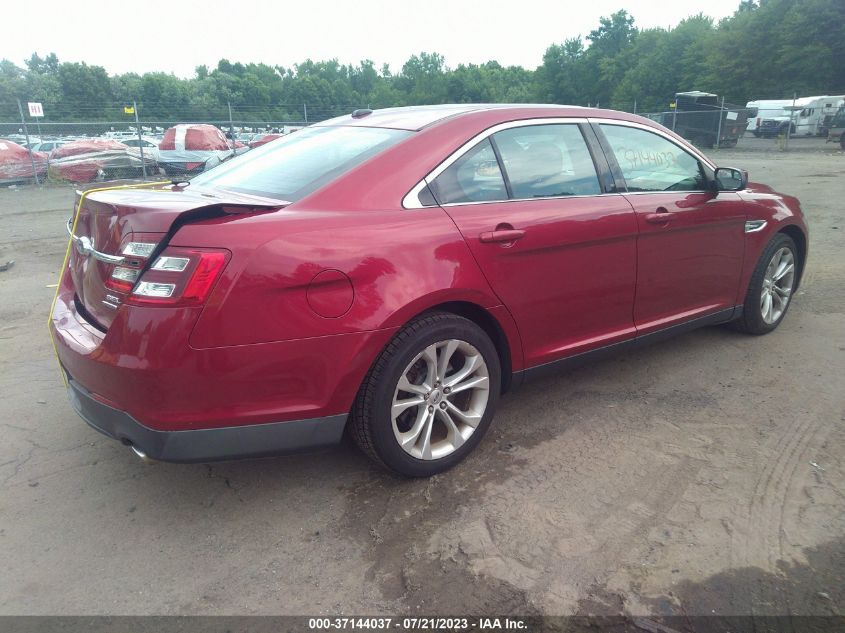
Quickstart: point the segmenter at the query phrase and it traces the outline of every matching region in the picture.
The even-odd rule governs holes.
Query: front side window
[[[489,139],[484,139],[463,155],[438,176],[430,185],[433,195],[440,204],[482,202],[506,200],[508,196],[503,177],[494,151]]]
[[[234,158],[194,178],[192,182],[199,186],[218,187],[244,193],[264,196],[294,202],[311,193],[341,175],[413,134],[409,131],[381,128],[334,126],[306,128]]]
[[[642,129],[610,124],[601,124],[601,128],[615,156],[623,175],[629,192],[658,191],[700,191],[706,189],[706,181],[700,162],[676,144],[657,134]]]
[[[596,170],[584,138],[577,124],[543,124],[506,129],[493,135],[493,140],[497,147],[511,188],[512,198],[525,199],[579,195],[598,195],[601,190]]]

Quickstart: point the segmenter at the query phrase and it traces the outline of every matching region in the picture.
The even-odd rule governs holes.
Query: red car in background
[[[80,183],[86,183],[107,179],[139,177],[144,174],[155,174],[158,170],[155,159],[151,154],[142,157],[139,149],[132,148],[114,139],[95,138],[78,140],[66,143],[53,150],[50,155],[49,174],[52,179]]]
[[[168,176],[181,176],[197,174],[212,168],[234,156],[244,145],[235,141],[230,141],[220,129],[213,125],[205,124],[180,124],[167,129],[159,145],[158,162]]]
[[[663,127],[639,116],[606,110],[557,106],[447,105],[365,111],[317,124],[232,160],[182,186],[95,192],[81,198],[71,230],[73,244],[52,311],[52,334],[76,411],[93,427],[151,458],[184,462],[267,455],[338,443],[345,428],[372,459],[406,476],[427,476],[455,465],[477,445],[490,424],[501,394],[515,385],[553,370],[708,324],[729,323],[750,334],[767,334],[783,320],[804,268],[808,247],[807,228],[797,199],[749,182],[743,170],[716,167],[703,153]]]
[[[26,148],[8,140],[0,138],[0,184],[11,184],[33,180],[36,175],[41,179],[45,179],[47,172],[47,154],[43,152],[33,151],[31,159],[29,152]]]
[[[264,145],[271,141],[275,140],[284,136],[284,134],[278,133],[272,133],[268,134],[260,134],[253,138],[248,144],[250,148],[256,148]]]

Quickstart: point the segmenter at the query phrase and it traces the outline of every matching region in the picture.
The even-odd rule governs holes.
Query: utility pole
[[[715,147],[718,149],[720,145],[721,139],[722,120],[725,113],[724,108],[725,97],[723,95],[722,99],[721,108],[719,114],[716,142]]]
[[[789,142],[791,135],[791,130],[793,123],[793,119],[795,112],[795,102],[797,98],[797,95],[794,91],[792,106],[790,110],[789,122],[787,127],[785,140],[784,151],[788,149]]]
[[[36,184],[40,184],[32,152],[30,140],[22,106],[20,99],[17,99],[19,110],[27,144],[27,148],[33,172],[34,179]]]
[[[308,122],[307,105],[306,103],[303,103],[304,119],[306,125],[307,127]]]
[[[135,100],[133,100],[133,109],[135,117],[137,136],[139,141],[139,145],[140,155],[142,167],[143,179],[146,180],[147,176],[144,155],[143,143],[141,129],[137,104]]]
[[[232,147],[234,150],[234,143],[235,141],[233,127],[233,119],[231,103],[227,101],[229,117],[230,137],[232,143]]]

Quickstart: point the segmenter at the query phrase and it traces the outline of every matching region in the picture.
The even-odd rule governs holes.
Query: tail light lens
[[[152,264],[135,283],[130,295],[125,299],[125,303],[140,305],[201,305],[205,302],[229,259],[230,253],[226,250],[167,247],[155,260]]]
[[[157,245],[155,242],[130,242],[123,249],[121,253],[124,257],[124,263],[111,267],[111,272],[105,283],[108,288],[119,292],[128,293],[132,290],[144,266]]]

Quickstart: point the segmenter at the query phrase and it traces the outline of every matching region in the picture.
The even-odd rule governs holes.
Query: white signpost
[[[44,112],[42,103],[38,102],[28,102],[28,106],[29,112],[30,117],[37,118],[44,117]]]

